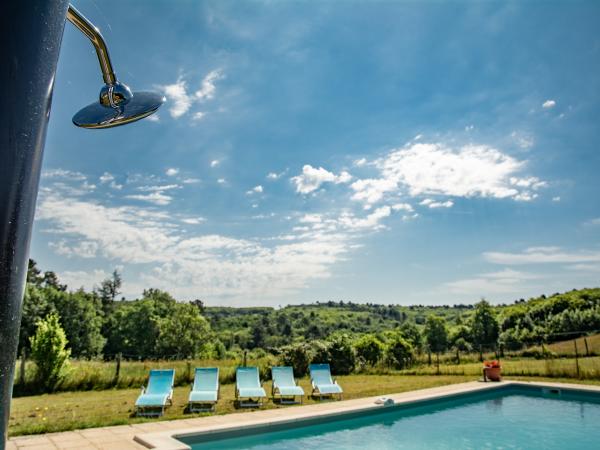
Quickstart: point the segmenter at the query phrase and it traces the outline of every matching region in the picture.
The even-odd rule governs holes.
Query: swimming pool
[[[286,424],[258,427],[251,430],[233,431],[188,437],[178,438],[195,450],[251,449],[256,450],[351,449],[481,449],[485,448],[552,449],[597,449],[600,441],[600,394],[566,389],[553,389],[510,385],[505,388],[494,389],[483,393],[462,394],[453,397],[382,408],[376,411],[352,413],[339,416],[302,421],[300,426]]]

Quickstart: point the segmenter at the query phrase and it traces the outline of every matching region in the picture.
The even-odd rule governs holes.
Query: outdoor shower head
[[[73,116],[73,123],[77,126],[85,128],[109,128],[137,121],[154,113],[162,104],[165,100],[164,96],[158,93],[145,91],[132,93],[128,86],[118,81],[114,73],[105,41],[98,29],[70,4],[67,13],[67,19],[89,38],[95,48],[102,72],[105,85],[100,89],[99,102],[95,102],[83,108]]]

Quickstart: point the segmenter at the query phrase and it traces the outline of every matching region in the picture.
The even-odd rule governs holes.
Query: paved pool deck
[[[247,429],[297,422],[311,418],[328,417],[351,412],[375,410],[386,407],[374,402],[383,396],[377,396],[350,400],[326,402],[302,406],[264,410],[257,410],[221,415],[208,416],[195,418],[88,429],[66,432],[14,437],[8,441],[7,450],[70,449],[77,450],[100,449],[128,450],[133,449],[188,450],[189,447],[173,437]],[[387,395],[385,397],[393,399],[396,404],[412,402],[455,395],[470,392],[490,390],[513,384],[538,386],[552,388],[586,390],[600,393],[600,386],[561,383],[504,381],[499,383],[484,383],[476,381]]]

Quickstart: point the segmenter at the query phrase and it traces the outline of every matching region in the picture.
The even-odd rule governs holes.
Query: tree
[[[36,286],[36,283],[28,283],[26,287],[23,304],[22,317],[19,336],[19,353],[24,349],[30,350],[30,338],[35,335],[38,322],[50,314],[56,311],[55,307],[48,300],[44,290]]]
[[[105,313],[109,313],[112,308],[112,305],[116,297],[121,293],[120,290],[122,283],[121,275],[119,273],[116,269],[113,272],[111,277],[106,279],[101,282],[101,286],[97,290],[98,295],[101,299],[102,303]]]
[[[72,356],[78,358],[95,358],[101,354],[106,342],[105,338],[102,333],[103,319],[102,303],[96,293],[87,293],[81,289],[70,293],[57,290],[53,288],[48,288],[44,290],[49,302],[54,305],[54,307],[58,313],[61,325],[65,332],[68,341]]]
[[[62,377],[64,369],[70,355],[70,351],[66,349],[67,341],[66,335],[60,325],[58,316],[55,314],[51,314],[38,322],[36,334],[30,339],[32,352],[31,356],[37,367],[36,374],[36,381],[39,387],[46,392],[52,392],[56,387]]]
[[[426,341],[429,348],[432,352],[436,353],[437,369],[439,374],[439,354],[447,349],[448,343],[448,333],[445,319],[439,316],[429,315],[426,319],[424,331]]]
[[[44,277],[40,276],[41,272],[37,267],[36,261],[32,259],[29,259],[28,262],[27,283],[33,285],[37,287],[41,287]]]
[[[66,291],[68,285],[64,284],[60,284],[59,280],[55,272],[51,271],[45,271],[43,278],[43,283],[44,287],[48,287],[53,288],[59,291]]]
[[[384,351],[384,345],[375,335],[367,334],[359,338],[354,344],[357,357],[361,358],[370,365],[373,366],[381,359]]]
[[[409,365],[414,357],[414,351],[412,346],[399,332],[389,336],[386,347],[386,359],[391,365],[397,369],[404,369]]]
[[[480,349],[480,355],[483,349],[492,348],[496,345],[498,338],[499,330],[499,326],[495,316],[494,311],[490,304],[487,301],[483,300],[475,305],[475,309],[471,321],[471,336],[472,342],[476,347]]]
[[[287,346],[280,348],[281,352],[279,356],[280,363],[285,366],[289,366],[293,367],[295,376],[298,377],[304,377],[308,372],[309,364],[313,355],[313,351],[310,345],[303,342]]]
[[[341,375],[349,374],[354,370],[356,362],[356,356],[350,337],[346,334],[340,334],[332,337],[328,345],[329,361],[333,375],[334,374]]]
[[[166,317],[159,319],[159,334],[156,344],[156,348],[158,356],[167,357],[174,356],[178,359],[185,358],[195,358],[203,355],[209,347],[211,340],[210,326],[204,317],[201,316],[196,306],[188,303],[180,303],[175,306],[174,313]]]
[[[402,335],[412,346],[415,351],[420,352],[422,345],[422,336],[419,330],[415,324],[408,322],[404,322],[399,329],[399,330]]]

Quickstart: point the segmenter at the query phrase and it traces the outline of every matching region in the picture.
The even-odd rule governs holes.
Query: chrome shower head
[[[88,128],[109,128],[137,121],[154,113],[162,104],[165,100],[164,96],[158,93],[145,91],[132,93],[128,86],[118,81],[114,73],[106,44],[99,30],[70,4],[67,13],[67,19],[89,38],[95,48],[102,72],[105,85],[100,89],[99,102],[95,102],[83,108],[73,116],[73,123],[79,127]]]

